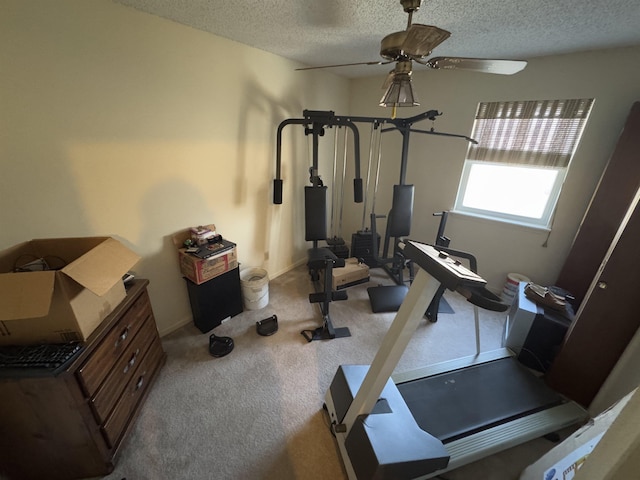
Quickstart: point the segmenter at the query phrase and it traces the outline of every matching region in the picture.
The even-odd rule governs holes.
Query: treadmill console
[[[410,240],[400,247],[404,249],[405,255],[416,263],[446,287],[452,290],[456,290],[460,285],[471,286],[482,286],[486,285],[486,281],[481,277],[464,266],[460,261],[453,258],[446,252],[438,250],[431,245]]]
[[[460,261],[453,258],[446,252],[438,250],[431,245],[410,240],[399,245],[406,255],[439,282],[447,289],[461,293],[470,302],[482,308],[500,312],[505,311],[509,308],[509,304],[504,303],[501,299],[486,288],[486,280],[462,265]]]

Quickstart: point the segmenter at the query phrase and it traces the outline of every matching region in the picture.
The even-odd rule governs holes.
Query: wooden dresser
[[[143,405],[145,399],[166,358],[161,344],[147,291],[148,280],[136,279],[127,290],[127,297],[94,331],[82,349],[63,371],[55,374],[33,369],[0,371],[0,476],[5,475],[11,479],[69,479],[93,477],[107,474],[113,470],[114,461]]]

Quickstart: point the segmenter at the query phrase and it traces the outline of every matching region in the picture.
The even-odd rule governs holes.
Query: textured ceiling
[[[398,0],[113,0],[113,1],[297,61],[307,66],[373,61],[379,60],[379,41],[386,35],[406,28],[407,18]],[[419,11],[414,14],[413,22],[434,25],[450,31],[452,36],[434,50],[433,56],[456,56],[485,58],[530,59],[534,57],[606,48],[640,45],[640,0],[425,0]],[[386,73],[390,66],[334,67],[334,73],[347,77],[359,77]]]

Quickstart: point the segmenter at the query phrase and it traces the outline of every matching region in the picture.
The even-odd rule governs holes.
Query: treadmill
[[[582,407],[558,394],[516,360],[512,352],[504,348],[429,366],[401,374],[391,375],[429,304],[441,286],[460,293],[476,306],[495,311],[507,311],[508,305],[486,289],[486,281],[446,253],[430,245],[407,240],[401,244],[404,254],[420,267],[410,288],[371,365],[340,365],[325,396],[325,405],[346,471],[350,479],[427,479],[484,457],[588,419],[588,414]]]

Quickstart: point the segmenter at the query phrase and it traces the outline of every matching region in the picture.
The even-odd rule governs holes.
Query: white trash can
[[[257,310],[266,307],[269,302],[269,295],[268,284],[269,280],[267,271],[261,268],[247,268],[240,272],[241,289],[243,298],[243,304],[246,310]]]
[[[502,296],[505,301],[512,303],[518,293],[519,285],[522,282],[530,282],[530,279],[524,275],[517,273],[508,273],[505,284],[503,288]]]

